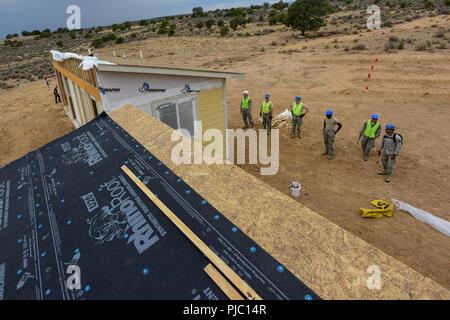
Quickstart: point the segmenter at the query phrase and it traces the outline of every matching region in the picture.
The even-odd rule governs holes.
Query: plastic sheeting
[[[63,53],[55,50],[51,50],[50,52],[52,55],[53,60],[60,62],[70,59],[77,59],[81,60],[81,63],[79,67],[86,71],[89,70],[93,69],[94,67],[98,67],[98,65],[114,65],[116,64],[110,62],[99,60],[95,57],[87,56],[82,56],[75,53],[67,52]]]
[[[393,202],[398,209],[409,213],[413,216],[418,220],[427,224],[449,237],[450,237],[450,222],[441,218],[437,217],[430,213],[420,209],[414,207],[409,204],[393,199],[392,200]]]

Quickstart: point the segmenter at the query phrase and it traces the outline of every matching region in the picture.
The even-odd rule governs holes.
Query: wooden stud
[[[242,292],[247,299],[252,300],[263,300],[260,296],[243,280],[218,256],[197,236],[152,192],[141,182],[127,166],[122,166],[122,169],[128,176],[147,196],[178,228],[219,270]]]
[[[245,300],[239,293],[220,273],[212,264],[208,264],[204,269],[204,270],[208,275],[224,293],[230,300]]]

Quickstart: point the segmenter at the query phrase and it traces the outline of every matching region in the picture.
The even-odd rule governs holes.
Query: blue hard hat
[[[296,96],[295,99],[297,101],[301,101],[302,99],[302,97],[300,96]]]
[[[389,130],[395,130],[396,128],[394,124],[390,123],[386,125],[386,129]]]
[[[327,116],[332,116],[334,113],[332,109],[328,109],[325,114]]]
[[[265,96],[265,98],[270,98],[271,95],[268,93],[266,93]]]
[[[380,117],[379,114],[373,114],[372,117],[373,120],[379,120]]]

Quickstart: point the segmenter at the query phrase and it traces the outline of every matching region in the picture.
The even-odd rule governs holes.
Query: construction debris
[[[289,127],[291,126],[292,116],[291,112],[286,108],[287,109],[283,112],[274,117],[272,124],[272,127],[280,129],[281,128]]]

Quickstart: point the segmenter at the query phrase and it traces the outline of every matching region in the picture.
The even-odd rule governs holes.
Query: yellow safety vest
[[[242,99],[242,109],[247,110],[249,109],[250,102],[250,98],[248,96],[245,100],[245,98]]]
[[[262,113],[264,114],[268,114],[270,111],[271,105],[272,107],[272,102],[270,101],[268,102],[264,101],[262,105]]]
[[[381,125],[380,122],[377,122],[373,127],[371,120],[368,120],[364,134],[367,138],[369,138],[373,139],[376,137],[376,133],[380,126]]]
[[[305,105],[304,104],[304,103],[297,104],[295,101],[293,104],[293,112],[294,116],[300,116],[303,110]]]

